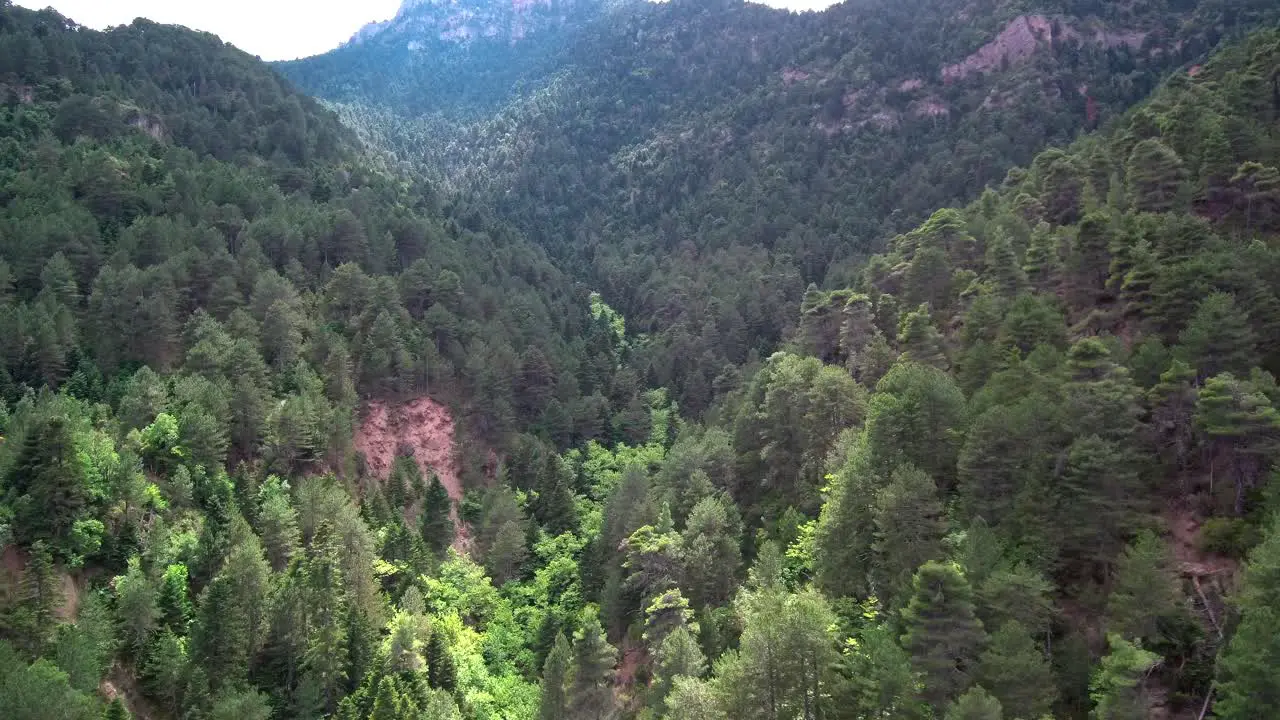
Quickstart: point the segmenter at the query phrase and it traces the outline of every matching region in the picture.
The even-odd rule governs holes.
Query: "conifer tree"
[[[135,556],[129,560],[127,573],[116,578],[114,583],[117,597],[116,605],[122,639],[127,643],[135,653],[143,652],[161,617],[161,611],[158,605],[158,591],[153,582],[142,569],[140,559]]]
[[[1159,656],[1127,641],[1118,634],[1110,633],[1108,637],[1110,652],[1103,657],[1090,682],[1090,696],[1095,705],[1091,717],[1097,720],[1144,720],[1147,716],[1148,703],[1142,683],[1151,669],[1159,662]]]
[[[1280,618],[1275,610],[1280,607],[1280,516],[1276,516],[1271,522],[1262,542],[1250,553],[1236,601],[1240,614],[1240,622],[1218,661],[1217,700],[1213,708],[1215,716],[1224,720],[1243,720],[1271,716],[1280,705],[1280,676],[1276,672],[1276,664],[1280,654]]]
[[[455,530],[450,514],[452,503],[447,491],[437,476],[433,473],[424,498],[420,518],[421,534],[428,550],[437,558],[441,557],[453,541]]]
[[[871,548],[875,538],[874,510],[871,501],[881,481],[872,461],[864,433],[850,441],[831,479],[827,499],[822,508],[815,533],[814,584],[831,597],[862,597],[868,593],[868,575],[871,569]]]
[[[1015,620],[1009,620],[991,635],[989,645],[980,658],[977,679],[983,688],[988,688],[1010,718],[1041,718],[1049,713],[1056,699],[1055,678],[1044,654],[1023,625]]]
[[[978,669],[978,657],[987,639],[982,623],[976,616],[970,585],[956,566],[932,561],[920,566],[913,581],[913,595],[902,613],[902,644],[923,681],[922,698],[938,712],[942,712],[948,703],[969,688]]]
[[[1058,285],[1061,279],[1062,265],[1058,238],[1049,225],[1042,222],[1037,225],[1033,232],[1025,254],[1022,269],[1027,280],[1033,288],[1041,292],[1052,292]]]
[[[568,709],[567,686],[571,665],[572,655],[569,643],[563,633],[559,633],[551,651],[547,656],[542,669],[541,684],[541,693],[538,716],[539,720],[560,720],[567,717]]]
[[[1247,315],[1237,307],[1234,297],[1225,293],[1212,293],[1201,301],[1187,326],[1179,336],[1181,359],[1197,370],[1200,379],[1226,372],[1242,375],[1257,362],[1255,338]]]
[[[1174,359],[1166,370],[1161,373],[1159,381],[1148,394],[1148,401],[1151,407],[1150,427],[1160,455],[1175,469],[1182,470],[1189,461],[1196,442],[1195,431],[1195,416],[1197,393],[1194,384],[1196,371],[1181,360]]]
[[[875,554],[872,576],[876,579],[876,595],[896,602],[910,587],[911,577],[922,564],[940,556],[942,539],[946,530],[942,504],[938,497],[936,485],[928,475],[911,465],[901,465],[893,472],[888,485],[877,492],[874,501],[875,542],[872,549]]]
[[[612,685],[616,655],[616,651],[606,640],[603,629],[594,613],[586,611],[581,627],[574,637],[572,669],[568,686],[566,720],[607,720],[616,716]]]
[[[928,304],[922,304],[915,310],[906,314],[902,319],[898,337],[898,342],[904,361],[929,365],[945,370],[949,367],[944,339],[935,325]]]
[[[1004,713],[1001,702],[995,697],[990,694],[981,686],[974,686],[949,705],[944,720],[1004,720]],[[1010,714],[1015,718],[1021,718],[1025,716]]]
[[[1174,151],[1156,139],[1145,139],[1135,145],[1128,160],[1127,172],[1129,197],[1136,209],[1145,212],[1166,212],[1176,208],[1186,177],[1186,172],[1181,159]]]
[[[426,647],[426,658],[428,669],[428,682],[431,688],[452,692],[456,689],[457,681],[455,664],[442,632],[437,628],[432,631]]]
[[[1027,277],[1007,234],[998,229],[987,245],[986,256],[986,276],[992,280],[1001,296],[1010,298],[1015,297],[1024,290],[1027,284]]]
[[[1162,621],[1174,617],[1180,609],[1181,596],[1179,592],[1172,558],[1165,543],[1150,531],[1140,533],[1117,560],[1112,589],[1107,602],[1107,626],[1109,631],[1121,634],[1127,639],[1137,640],[1149,648],[1163,640],[1160,630]]]
[[[1211,474],[1223,471],[1235,484],[1234,512],[1239,516],[1244,513],[1246,493],[1259,483],[1265,470],[1280,448],[1280,416],[1269,398],[1246,381],[1238,380],[1228,372],[1208,379],[1199,392],[1195,416],[1196,426],[1207,436]]]

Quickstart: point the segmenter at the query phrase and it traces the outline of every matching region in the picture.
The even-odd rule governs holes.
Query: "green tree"
[[[1159,661],[1159,656],[1127,641],[1117,634],[1111,633],[1108,637],[1110,652],[1103,657],[1090,682],[1090,696],[1095,704],[1091,717],[1097,720],[1140,720],[1147,717],[1148,703],[1142,683],[1149,672]]]
[[[654,679],[650,687],[650,702],[655,711],[664,715],[669,713],[670,707],[667,702],[678,678],[685,677],[700,678],[706,669],[706,660],[697,640],[688,627],[681,626],[668,633],[655,650]]]
[[[72,530],[89,501],[84,471],[72,429],[65,420],[56,418],[43,421],[29,431],[9,472],[5,483],[14,512],[13,527],[14,539],[27,546],[42,539],[65,557],[75,555],[72,539]]]
[[[457,684],[457,674],[453,658],[442,632],[438,629],[433,629],[427,642],[426,651],[426,657],[428,668],[428,683],[432,688],[451,692],[455,691]]]
[[[558,633],[554,646],[544,662],[541,678],[541,692],[538,716],[538,720],[559,720],[568,716],[568,701],[566,688],[569,677],[572,658],[570,646],[563,633]]]
[[[902,645],[911,656],[912,664],[922,676],[924,687],[921,697],[939,713],[971,685],[978,667],[979,654],[986,642],[986,634],[980,620],[976,617],[970,585],[956,566],[937,562],[928,562],[919,568],[913,582],[913,595],[902,613]]]
[[[299,548],[299,532],[297,522],[297,513],[292,504],[290,495],[288,482],[274,476],[270,476],[259,486],[258,497],[257,524],[268,559],[274,571],[278,572],[284,569]]]
[[[1227,372],[1207,379],[1199,393],[1195,414],[1196,425],[1207,437],[1211,477],[1222,469],[1235,487],[1233,510],[1238,516],[1244,513],[1246,493],[1259,483],[1265,470],[1275,455],[1280,434],[1280,416],[1269,398],[1248,382],[1239,380]]]
[[[157,629],[162,613],[158,604],[159,592],[155,584],[142,569],[140,559],[135,556],[129,560],[127,573],[114,579],[116,591],[116,606],[121,638],[128,644],[134,653],[141,653],[147,646],[152,633]]]
[[[681,535],[682,587],[687,589],[694,607],[715,606],[725,603],[733,593],[741,563],[741,543],[742,525],[737,509],[725,495],[712,495],[699,500],[690,511]]]
[[[1181,159],[1174,151],[1156,139],[1145,139],[1135,145],[1128,159],[1128,194],[1136,210],[1147,212],[1165,212],[1176,209],[1186,178],[1186,172]]]
[[[965,399],[950,375],[935,367],[913,363],[899,363],[880,381],[870,403],[866,423],[868,446],[877,468],[886,476],[899,464],[910,463],[926,473],[945,489],[951,486],[964,429]]]
[[[446,489],[437,476],[433,473],[424,498],[419,522],[422,536],[427,548],[437,557],[441,557],[453,541],[455,532],[451,515],[452,501]]]
[[[1276,660],[1280,655],[1280,622],[1275,609],[1280,606],[1280,516],[1272,519],[1264,539],[1250,554],[1244,570],[1243,582],[1235,601],[1240,613],[1240,623],[1218,659],[1217,701],[1214,706],[1215,715],[1224,720],[1239,720],[1269,716],[1280,704],[1280,677],[1275,673]]]
[[[988,688],[1005,711],[1013,718],[1040,718],[1048,715],[1056,699],[1055,679],[1046,657],[1023,625],[1014,619],[1004,624],[990,636],[990,643],[979,659],[977,681],[984,688]]]
[[[1179,355],[1186,363],[1197,370],[1201,379],[1227,372],[1242,375],[1257,363],[1256,342],[1247,315],[1237,307],[1233,296],[1225,293],[1212,293],[1201,301],[1187,326],[1179,336]]]
[[[859,434],[846,443],[844,457],[840,459],[830,482],[827,499],[822,508],[815,533],[814,584],[830,597],[863,597],[869,592],[868,577],[871,570],[872,554],[871,549],[875,540],[875,514],[872,501],[881,481],[868,449],[865,434]]]
[[[567,693],[567,720],[606,720],[615,716],[616,711],[612,685],[616,655],[616,651],[606,640],[603,629],[593,612],[585,612],[580,630],[575,633],[573,645],[573,658]]]
[[[837,656],[830,632],[835,619],[822,596],[811,589],[793,594],[775,585],[744,594],[739,601],[744,627],[738,651],[723,655],[715,667],[716,681],[727,715],[745,719],[815,718],[820,716],[837,680],[832,668]]]
[[[878,596],[905,602],[905,594],[910,588],[912,574],[926,561],[936,559],[941,555],[941,543],[946,531],[943,509],[934,481],[922,471],[910,465],[901,465],[893,472],[887,485],[876,493],[874,500],[874,522],[876,526],[872,575]]]
[[[1161,627],[1163,622],[1177,616],[1181,607],[1181,597],[1171,555],[1166,544],[1153,533],[1146,531],[1139,534],[1117,560],[1112,589],[1107,601],[1107,630],[1123,635],[1127,639],[1136,640],[1149,647],[1162,641]]]
[[[1002,705],[998,699],[990,694],[981,686],[974,686],[949,705],[944,720],[1003,720],[1004,716]]]
[[[897,340],[902,352],[903,361],[933,366],[945,371],[950,367],[944,338],[935,325],[928,304],[922,304],[915,310],[907,313],[902,318]]]

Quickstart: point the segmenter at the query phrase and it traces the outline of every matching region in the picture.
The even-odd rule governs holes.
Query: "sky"
[[[15,0],[15,4],[32,8],[53,7],[79,24],[99,29],[129,23],[137,16],[168,24],[177,24],[213,33],[242,49],[269,61],[291,59],[323,53],[346,41],[364,24],[393,17],[401,0]],[[765,4],[799,10],[820,9],[831,4],[833,0],[766,0]]]

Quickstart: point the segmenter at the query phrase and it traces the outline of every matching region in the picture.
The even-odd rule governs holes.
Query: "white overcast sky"
[[[177,24],[213,33],[242,49],[268,60],[292,59],[325,52],[345,41],[365,23],[393,17],[401,0],[15,0],[15,4],[33,8],[52,7],[80,24],[100,29],[131,22],[137,16],[163,23]],[[831,0],[767,0],[768,5],[798,9],[819,9],[831,4]]]

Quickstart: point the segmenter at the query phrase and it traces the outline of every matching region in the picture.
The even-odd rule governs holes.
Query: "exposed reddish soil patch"
[[[1231,558],[1202,551],[1200,544],[1200,530],[1204,521],[1185,500],[1175,500],[1165,509],[1164,518],[1170,537],[1170,542],[1178,569],[1182,575],[1193,578],[1203,578],[1220,575],[1229,576],[1238,569],[1238,563]]]
[[[459,466],[454,448],[455,426],[449,409],[428,397],[421,397],[400,406],[390,407],[382,401],[373,401],[367,406],[354,440],[355,448],[364,454],[369,475],[380,480],[386,480],[400,448],[409,449],[426,479],[433,473],[437,476],[453,501],[451,516],[457,529],[456,545],[461,549],[467,548],[467,528],[460,522],[457,507],[463,496]]]
[[[1001,68],[1005,63],[1014,64],[1026,61],[1043,45],[1062,40],[1071,40],[1090,43],[1109,48],[1124,46],[1136,50],[1141,48],[1147,36],[1146,32],[1130,31],[1114,31],[1104,28],[1094,28],[1082,31],[1058,19],[1055,27],[1055,20],[1042,15],[1023,15],[1012,20],[998,36],[959,63],[943,67],[941,71],[942,79],[947,82],[959,80],[978,72],[987,73]]]

